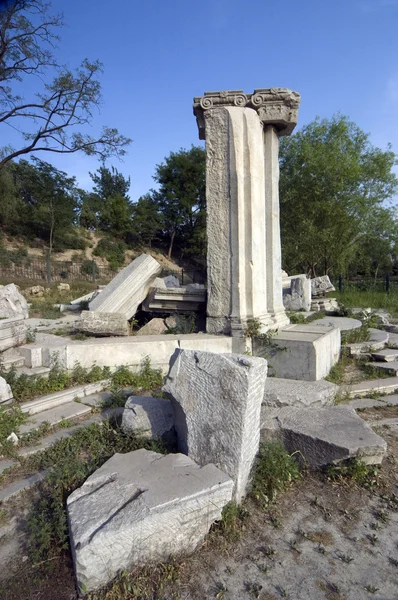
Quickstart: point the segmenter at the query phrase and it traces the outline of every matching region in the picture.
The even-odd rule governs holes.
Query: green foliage
[[[188,251],[198,256],[205,256],[205,249],[205,150],[200,147],[193,146],[190,150],[181,149],[178,153],[171,152],[162,164],[156,166],[154,178],[159,185],[159,189],[152,192],[152,196],[157,205],[163,224],[163,230],[167,237],[169,245],[167,256],[171,257],[173,246],[175,242],[186,252]]]
[[[176,335],[181,334],[188,334],[196,332],[197,328],[196,323],[197,315],[193,312],[183,315],[176,314],[177,322],[176,327],[171,327],[164,333],[168,334],[172,334]]]
[[[259,452],[255,466],[253,478],[252,496],[265,507],[275,500],[279,492],[283,491],[294,481],[300,477],[300,473],[298,464],[295,458],[287,452],[282,444],[271,442],[260,444]]]
[[[232,501],[223,508],[221,520],[212,526],[212,531],[218,535],[222,535],[227,541],[236,542],[245,530],[245,521],[249,513],[241,506],[234,501]]]
[[[364,326],[346,331],[341,332],[341,341],[342,345],[350,344],[355,343],[359,343],[369,341],[370,337],[369,328],[367,325],[362,325]]]
[[[362,461],[356,458],[352,458],[335,465],[328,465],[325,469],[325,474],[328,480],[340,482],[348,481],[357,484],[362,487],[371,488],[375,487],[379,485],[378,472],[378,467],[375,465],[367,465]]]
[[[253,319],[248,319],[246,328],[243,332],[245,336],[250,338],[259,337],[262,325],[260,320],[259,319],[251,318]]]
[[[113,240],[107,237],[105,237],[100,239],[93,253],[95,256],[99,256],[103,257],[107,259],[111,268],[116,269],[124,265],[125,259],[125,253],[126,247],[124,243],[125,242]]]
[[[339,385],[343,383],[346,370],[349,365],[352,364],[352,359],[344,352],[342,352],[339,360],[331,369],[328,375],[325,379],[330,382]]]
[[[381,203],[392,198],[397,188],[397,178],[392,169],[395,163],[395,156],[389,147],[385,152],[371,145],[368,135],[344,116],[336,115],[331,119],[315,120],[290,137],[284,138],[281,143],[280,160],[281,171],[280,190],[282,244],[284,260],[288,271],[309,272],[313,276],[333,271],[336,275],[344,271],[359,251],[359,243],[362,236],[374,236],[387,225],[388,220]],[[373,230],[375,221],[379,221],[381,229]]]
[[[99,273],[99,269],[97,263],[93,260],[85,259],[82,263],[80,267],[80,270],[82,274],[89,275],[93,277],[93,278],[98,277]]]
[[[137,390],[151,390],[162,385],[163,381],[163,377],[161,369],[154,369],[151,367],[150,358],[146,357],[142,362],[139,372],[132,372],[127,366],[120,366],[111,376],[112,388],[116,388],[131,387]]]
[[[15,406],[8,407],[0,406],[0,454],[5,453],[10,449],[10,446],[6,440],[11,433],[18,433],[19,426],[23,424],[26,420],[26,416],[19,407]]]
[[[120,428],[106,422],[101,426],[96,424],[80,429],[67,438],[61,440],[40,454],[26,459],[23,468],[42,470],[51,467],[51,472],[40,485],[40,497],[34,505],[27,519],[28,535],[28,552],[34,564],[58,556],[69,549],[69,541],[67,519],[65,506],[67,497],[77,488],[81,486],[85,479],[116,453],[124,453],[143,448],[164,453],[167,449],[159,442],[124,434]]]
[[[144,245],[151,246],[153,241],[157,238],[162,229],[163,220],[161,215],[158,211],[158,206],[151,193],[147,193],[146,195],[140,197],[136,203],[132,206],[132,236],[133,242],[137,245]]]

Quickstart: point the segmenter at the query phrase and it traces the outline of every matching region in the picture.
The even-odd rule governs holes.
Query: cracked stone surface
[[[234,354],[216,354],[209,352],[190,350],[176,350],[165,385],[164,390],[172,396],[175,413],[175,426],[180,450],[202,465],[213,463],[229,475],[235,481],[234,498],[239,502],[245,495],[253,463],[258,450],[260,438],[260,417],[267,372],[267,363],[264,359]]]
[[[232,499],[233,480],[211,464],[201,467],[188,457],[181,454],[162,455],[148,450],[141,449],[127,454],[116,454],[87,479],[85,483],[67,498],[67,508],[72,554],[78,587],[81,592],[87,592],[97,589],[110,581],[121,571],[153,561],[165,560],[171,555],[192,552],[204,538],[213,522],[221,517],[222,508]]]
[[[358,457],[367,464],[380,464],[387,451],[387,445],[384,439],[377,435],[365,421],[358,416],[353,408],[344,406],[296,408],[292,407],[272,408],[264,406],[261,415],[262,419],[261,428],[262,439],[267,441],[278,440],[284,444],[289,453],[298,452],[311,467],[317,467],[354,457]]]

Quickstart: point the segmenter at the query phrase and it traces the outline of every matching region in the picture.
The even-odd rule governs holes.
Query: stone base
[[[264,399],[263,404],[267,406],[274,407],[293,406],[298,407],[321,406],[333,404],[336,395],[340,387],[335,384],[322,380],[312,382],[308,381],[303,381],[273,377],[269,377],[266,382],[264,393]]]
[[[158,562],[183,553],[193,552],[203,540],[213,522],[220,519],[223,507],[231,500],[233,483],[231,479],[212,464],[201,468],[191,459],[181,454],[162,455],[142,449],[125,454],[116,454],[86,480],[84,484],[67,498],[67,508],[72,554],[79,592],[86,593],[104,586],[120,572],[152,562]]]
[[[245,331],[248,327],[248,323],[251,319],[241,320],[224,317],[209,317],[208,315],[206,322],[206,331],[210,334],[218,334],[231,335],[234,337],[245,337]],[[254,318],[254,319],[259,321],[261,325],[259,333],[265,333],[271,330],[277,330],[290,324],[290,320],[284,310],[278,313],[262,315]]]
[[[100,336],[129,336],[130,330],[128,322],[123,314],[115,313],[109,313],[94,311],[82,311],[80,320],[76,324],[77,329],[82,332]]]
[[[372,430],[370,426],[357,415],[354,409],[346,407],[318,407],[299,408],[287,407],[278,409],[274,408],[262,407],[262,418],[261,433],[263,441],[281,441],[289,453],[296,452],[299,460],[303,460],[313,468],[356,457],[367,464],[380,464],[386,453],[387,445],[385,441]]]
[[[269,375],[274,377],[310,381],[316,381],[324,378],[329,374],[330,370],[339,360],[341,343],[341,336],[339,328],[329,327],[318,327],[312,324],[292,325],[280,330],[270,341],[259,337],[253,339],[253,355],[263,357],[268,361]]]
[[[334,312],[339,309],[338,303],[336,298],[331,298],[324,297],[320,298],[313,298],[311,302],[311,310],[317,312],[323,311],[328,312]]]

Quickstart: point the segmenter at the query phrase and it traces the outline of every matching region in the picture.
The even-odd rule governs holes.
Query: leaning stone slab
[[[170,400],[162,398],[156,398],[149,396],[130,396],[127,401],[123,412],[122,423],[122,429],[127,433],[132,433],[141,435],[149,438],[164,437],[171,437],[174,427],[174,410]]]
[[[316,298],[324,295],[329,292],[335,291],[335,288],[327,275],[311,279],[311,285],[312,297]]]
[[[262,411],[262,422],[261,427],[262,439],[282,441],[289,453],[298,452],[305,461],[313,468],[356,457],[368,464],[380,464],[387,451],[387,443],[372,430],[370,426],[357,415],[354,409],[344,406],[335,407],[283,408],[279,409],[264,407]]]
[[[160,335],[164,333],[168,329],[163,319],[161,318],[153,318],[137,331],[136,336],[153,335]]]
[[[82,486],[70,495],[67,501],[67,507],[72,553],[79,591],[89,592],[105,585],[121,571],[154,561],[166,560],[172,555],[191,552],[202,542],[212,523],[220,518],[222,509],[231,499],[233,484],[232,480],[213,465],[199,466],[190,458],[181,454],[162,455],[142,449],[125,454],[116,454],[86,480]]]
[[[77,322],[76,327],[81,332],[102,336],[128,336],[130,332],[128,322],[124,314],[110,312],[110,313],[91,311],[82,311],[80,320]]]
[[[263,359],[231,354],[218,354],[189,350],[177,350],[172,362],[164,390],[172,396],[175,413],[175,425],[178,439],[179,449],[201,465],[213,463],[229,475],[234,481],[234,499],[240,501],[245,495],[251,469],[258,450],[260,434],[260,415],[268,364]]]
[[[332,405],[339,388],[337,385],[324,380],[314,381],[304,381],[269,377],[266,381],[263,404],[271,407],[294,406],[299,407]]]
[[[92,300],[89,305],[89,310],[92,311],[119,313],[123,314],[126,320],[131,319],[137,311],[138,307],[146,297],[150,286],[157,275],[159,275],[162,269],[158,262],[153,258],[146,254],[142,254],[119,272],[97,297]]]
[[[26,319],[29,315],[29,311],[27,302],[23,295],[19,293],[17,286],[12,283],[4,286],[0,286],[0,319],[6,319],[16,317],[22,317]]]

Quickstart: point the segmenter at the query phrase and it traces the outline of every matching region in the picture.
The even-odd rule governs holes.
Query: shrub
[[[276,499],[278,493],[286,489],[292,482],[300,477],[300,473],[298,464],[294,457],[287,452],[282,444],[274,442],[261,444],[255,467],[253,479],[252,496],[266,507]]]
[[[80,267],[80,271],[82,274],[89,275],[95,277],[99,276],[99,268],[96,262],[93,260],[85,259],[82,263]]]
[[[99,256],[103,257],[107,259],[111,268],[115,270],[119,267],[124,265],[125,259],[125,255],[126,245],[121,241],[112,240],[108,238],[101,238],[98,243],[93,253],[95,256]]]

